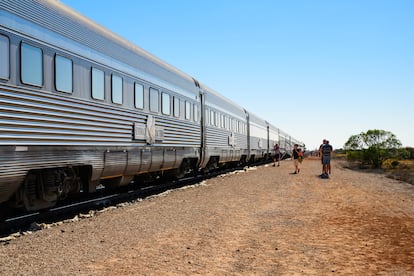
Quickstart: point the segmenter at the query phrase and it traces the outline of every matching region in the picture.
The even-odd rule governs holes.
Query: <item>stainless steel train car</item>
[[[138,182],[148,178],[168,175],[176,177],[202,170],[206,171],[230,164],[245,163],[272,156],[272,147],[277,141],[288,152],[294,139],[193,78],[86,18],[57,1],[31,0],[12,1],[0,0],[0,202],[31,210],[35,210],[52,207],[59,201],[72,194],[94,192],[98,186],[113,188],[128,184],[133,179]]]
[[[203,100],[203,133],[204,139],[202,148],[203,152],[201,167],[208,169],[217,168],[223,165],[242,162],[246,162],[249,158],[248,143],[248,137],[247,118],[245,110],[206,86],[202,86]]]

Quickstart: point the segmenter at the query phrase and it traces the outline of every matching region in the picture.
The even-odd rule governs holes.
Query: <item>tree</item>
[[[347,157],[351,159],[358,159],[373,166],[375,168],[380,168],[383,162],[387,159],[392,157],[397,158],[402,152],[401,147],[401,143],[394,134],[388,131],[382,130],[369,130],[365,133],[363,132],[356,135],[352,135],[345,144],[344,148],[347,152]]]

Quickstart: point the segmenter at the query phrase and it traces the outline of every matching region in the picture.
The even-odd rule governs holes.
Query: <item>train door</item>
[[[206,142],[206,124],[205,95],[204,91],[200,90],[199,94],[200,104],[200,115],[201,113],[200,120],[201,135],[200,140],[201,141],[200,148],[201,146],[200,150],[199,163],[196,165],[200,168],[204,163],[205,165],[207,160],[203,160],[206,158],[206,148],[205,150]]]
[[[251,130],[249,114],[245,109],[244,111],[246,116],[247,130],[247,155],[247,161],[250,160],[251,156],[251,147],[250,142]]]

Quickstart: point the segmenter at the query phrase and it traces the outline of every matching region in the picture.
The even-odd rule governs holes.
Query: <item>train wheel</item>
[[[73,169],[69,168],[53,168],[55,169],[34,170],[30,171],[26,177],[22,188],[19,194],[20,199],[23,203],[25,210],[32,211],[43,209],[50,208],[56,205],[57,201],[65,199],[69,193],[79,192],[81,188],[80,181]]]

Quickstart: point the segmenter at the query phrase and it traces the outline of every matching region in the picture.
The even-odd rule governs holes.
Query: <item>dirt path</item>
[[[291,175],[292,165],[290,161],[284,161],[280,167],[265,166],[245,172],[212,179],[197,187],[177,191],[100,214],[92,218],[58,226],[0,244],[0,274],[11,275],[193,275],[291,275],[295,274],[316,275],[340,274],[345,275],[414,275],[414,186],[386,178],[381,175],[350,171],[334,165],[332,178],[328,180],[317,178],[320,171],[319,161],[305,160],[299,175]]]

